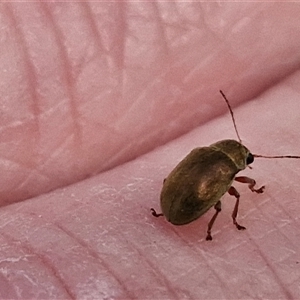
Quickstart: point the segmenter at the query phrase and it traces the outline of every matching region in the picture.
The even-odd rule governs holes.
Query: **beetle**
[[[182,225],[187,224],[199,218],[212,207],[216,210],[208,224],[207,231],[206,240],[212,240],[211,230],[216,219],[221,210],[221,197],[227,192],[236,198],[235,205],[232,214],[233,223],[239,231],[247,229],[236,221],[238,211],[240,198],[240,194],[232,185],[234,180],[242,183],[246,183],[251,191],[257,193],[264,193],[265,185],[255,189],[256,183],[254,179],[244,176],[235,176],[241,171],[254,162],[254,157],[275,158],[300,158],[300,156],[289,155],[269,156],[253,154],[243,145],[239,135],[237,129],[232,109],[224,93],[220,89],[220,92],[228,107],[238,139],[238,141],[230,139],[219,141],[207,147],[199,147],[192,150],[171,172],[164,180],[160,196],[160,202],[162,213],[158,213],[151,207],[152,215],[156,217],[164,216],[170,222],[175,225]]]

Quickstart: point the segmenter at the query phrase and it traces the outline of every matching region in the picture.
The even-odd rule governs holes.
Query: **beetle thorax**
[[[235,140],[223,140],[218,142],[211,145],[209,146],[221,151],[227,155],[235,164],[238,169],[241,170],[245,169],[247,165],[246,161],[248,156],[250,152],[246,147],[239,142]]]

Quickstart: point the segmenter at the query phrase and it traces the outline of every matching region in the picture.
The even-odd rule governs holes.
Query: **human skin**
[[[1,120],[0,149],[2,170],[0,221],[0,299],[176,299],[299,298],[300,257],[299,244],[299,223],[300,207],[298,203],[300,160],[270,160],[257,158],[252,167],[240,173],[251,177],[267,188],[263,194],[253,194],[243,183],[234,184],[242,196],[237,220],[248,229],[237,232],[230,218],[235,198],[225,194],[221,212],[212,230],[213,241],[205,241],[207,224],[213,213],[213,209],[187,226],[174,226],[162,218],[156,219],[150,213],[151,206],[159,211],[159,195],[163,180],[177,163],[195,147],[206,146],[224,138],[236,138],[231,119],[219,90],[224,91],[234,110],[239,131],[245,145],[255,154],[300,154],[299,53],[299,21],[300,5],[296,3],[223,3],[117,2],[45,3],[4,3],[0,4],[1,40]]]

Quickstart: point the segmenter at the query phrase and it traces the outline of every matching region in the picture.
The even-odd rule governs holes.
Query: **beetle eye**
[[[248,165],[252,163],[253,163],[254,159],[254,156],[250,153],[249,153],[246,160],[246,164]]]

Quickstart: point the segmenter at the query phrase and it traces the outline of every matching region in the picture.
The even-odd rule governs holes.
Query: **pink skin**
[[[213,242],[205,241],[207,223],[213,214],[213,210],[187,226],[174,226],[163,218],[155,219],[150,212],[151,206],[159,211],[159,195],[163,180],[171,169],[194,147],[207,145],[225,138],[236,138],[227,108],[218,90],[222,88],[233,106],[240,134],[245,144],[255,154],[300,154],[300,118],[299,27],[300,5],[293,3],[195,3],[145,2],[31,3],[5,3],[0,5],[1,53],[1,171],[0,248],[0,299],[130,299],[175,299],[300,298],[300,263],[299,184],[300,160],[269,160],[258,157],[250,168],[239,174],[255,178],[259,186],[266,185],[266,191],[258,196],[241,183],[234,183],[241,196],[238,220],[248,230],[237,231],[230,218],[234,203],[234,197],[225,194],[221,213],[212,230]]]

